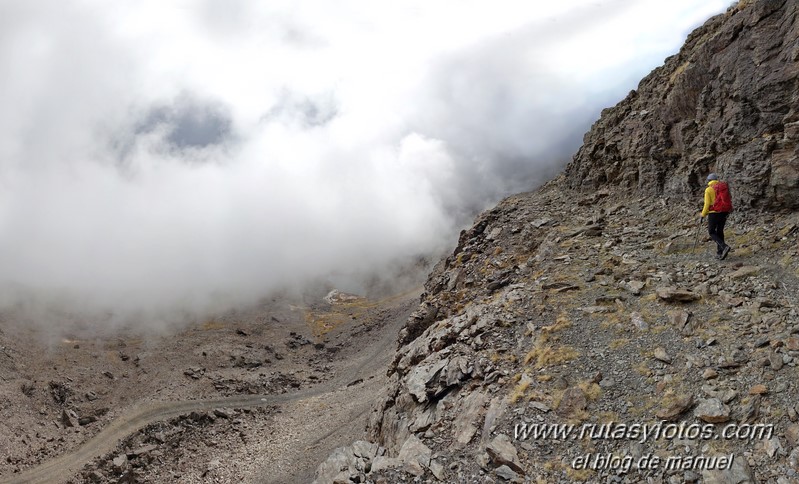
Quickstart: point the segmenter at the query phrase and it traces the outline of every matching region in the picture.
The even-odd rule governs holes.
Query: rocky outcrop
[[[799,374],[799,213],[772,214],[773,209],[799,207],[797,68],[797,2],[762,0],[741,2],[691,34],[683,50],[642,81],[639,89],[613,108],[604,111],[565,173],[533,193],[512,196],[478,217],[471,229],[462,232],[456,250],[431,273],[419,306],[402,331],[382,401],[371,415],[366,437],[384,449],[392,471],[374,470],[363,476],[368,483],[419,480],[451,482],[761,482],[791,483],[799,477],[799,445],[797,441]],[[707,236],[698,238],[696,222],[704,176],[711,168],[732,182],[739,209],[730,220],[727,241],[734,249],[726,260],[718,261]],[[640,436],[601,434],[615,426],[723,429],[727,425],[767,427],[770,433],[751,439]],[[422,449],[423,463],[410,470],[402,466],[406,448]],[[566,425],[599,431],[597,435],[540,433],[564,430]],[[644,465],[653,455],[678,467]]]
[[[689,36],[683,48],[641,81],[638,87],[616,106],[606,109],[584,138],[584,143],[565,171],[571,188],[590,189],[612,186],[653,194],[696,196],[709,171],[717,171],[732,184],[734,200],[739,207],[778,208],[799,208],[799,22],[797,18],[799,3],[785,0],[740,1],[726,13],[712,18]]]

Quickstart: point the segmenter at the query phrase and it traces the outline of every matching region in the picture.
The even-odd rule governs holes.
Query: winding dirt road
[[[364,416],[377,396],[376,388],[383,382],[386,367],[395,349],[397,331],[402,325],[413,307],[413,297],[407,297],[399,308],[371,334],[364,336],[356,352],[339,361],[337,376],[329,382],[304,390],[275,395],[240,395],[215,399],[179,401],[169,401],[140,405],[114,420],[97,434],[74,450],[15,475],[0,478],[1,484],[44,483],[63,482],[72,478],[81,468],[94,459],[112,452],[121,440],[150,424],[196,411],[203,412],[222,407],[237,408],[282,405],[330,396],[331,400],[340,403],[342,392],[356,394],[344,398],[352,400],[351,412],[357,416]],[[299,468],[276,472],[265,468],[255,477],[258,482],[278,482],[289,477],[307,477],[313,470]],[[337,428],[351,425],[352,421],[318,422],[317,427],[326,429],[327,434],[310,441],[318,442],[335,432]],[[369,394],[358,395],[358,390],[349,388],[354,380],[371,379]],[[282,456],[288,461],[296,460],[296,456]],[[317,460],[321,461],[325,456],[319,455]]]

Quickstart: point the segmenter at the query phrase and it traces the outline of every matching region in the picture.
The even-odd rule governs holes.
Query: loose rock
[[[717,398],[711,398],[709,399],[700,400],[694,412],[696,417],[706,422],[713,423],[721,423],[729,421],[730,417],[730,409]]]

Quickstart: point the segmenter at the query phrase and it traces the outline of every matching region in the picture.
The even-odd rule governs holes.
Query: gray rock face
[[[503,466],[498,467],[495,472],[496,472],[497,476],[507,481],[512,481],[518,479],[518,474],[509,467],[505,465],[501,465]]]
[[[465,400],[458,419],[453,422],[452,431],[454,439],[453,443],[453,447],[457,449],[465,447],[471,440],[477,431],[475,424],[478,421],[479,415],[487,399],[484,393],[477,391],[470,394]]]
[[[516,473],[524,475],[525,472],[520,463],[518,457],[517,450],[506,435],[500,434],[485,448],[491,460],[497,467],[502,466],[507,466]]]
[[[768,208],[799,206],[799,112],[797,81],[799,57],[797,11],[799,3],[785,0],[757,0],[732,6],[727,13],[712,18],[689,36],[683,48],[640,82],[639,87],[613,108],[606,109],[584,138],[584,143],[566,170],[568,184],[573,188],[594,189],[608,185],[615,185],[651,194],[662,193],[699,197],[707,172],[716,171],[731,183],[734,205]]]
[[[411,435],[402,446],[399,453],[398,458],[404,465],[404,469],[412,474],[419,476],[424,475],[425,469],[429,468],[432,452],[417,436]]]
[[[360,477],[374,469],[385,469],[399,466],[403,463],[398,459],[389,458],[384,456],[385,450],[376,444],[364,441],[356,441],[352,445],[335,449],[318,467],[316,471],[316,478],[313,482],[317,484],[328,484],[338,482],[352,482],[352,478],[360,479]]]

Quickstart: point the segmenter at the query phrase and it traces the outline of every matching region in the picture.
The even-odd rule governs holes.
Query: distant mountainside
[[[471,228],[462,232],[455,251],[435,267],[426,284],[419,308],[403,327],[382,404],[373,410],[365,439],[333,453],[317,470],[317,482],[521,482],[684,483],[798,483],[799,479],[799,216],[799,104],[799,26],[796,0],[743,1],[691,33],[681,51],[652,72],[617,106],[604,110],[564,173],[534,192],[512,196],[479,216]],[[734,250],[725,262],[714,259],[715,250],[697,223],[705,177],[712,169],[731,182],[737,208],[729,223],[728,238]],[[708,434],[632,435],[621,428],[700,429]],[[724,434],[754,427],[765,431],[757,435]]]
[[[648,193],[694,195],[709,170],[717,171],[734,183],[736,199],[741,206],[764,208],[794,208],[799,207],[799,73],[799,26],[796,21],[799,2],[780,0],[740,1],[726,13],[712,18],[689,36],[683,48],[641,81],[638,87],[616,106],[606,109],[584,138],[584,143],[566,170],[568,185],[573,188],[592,189],[604,186],[636,189]]]

